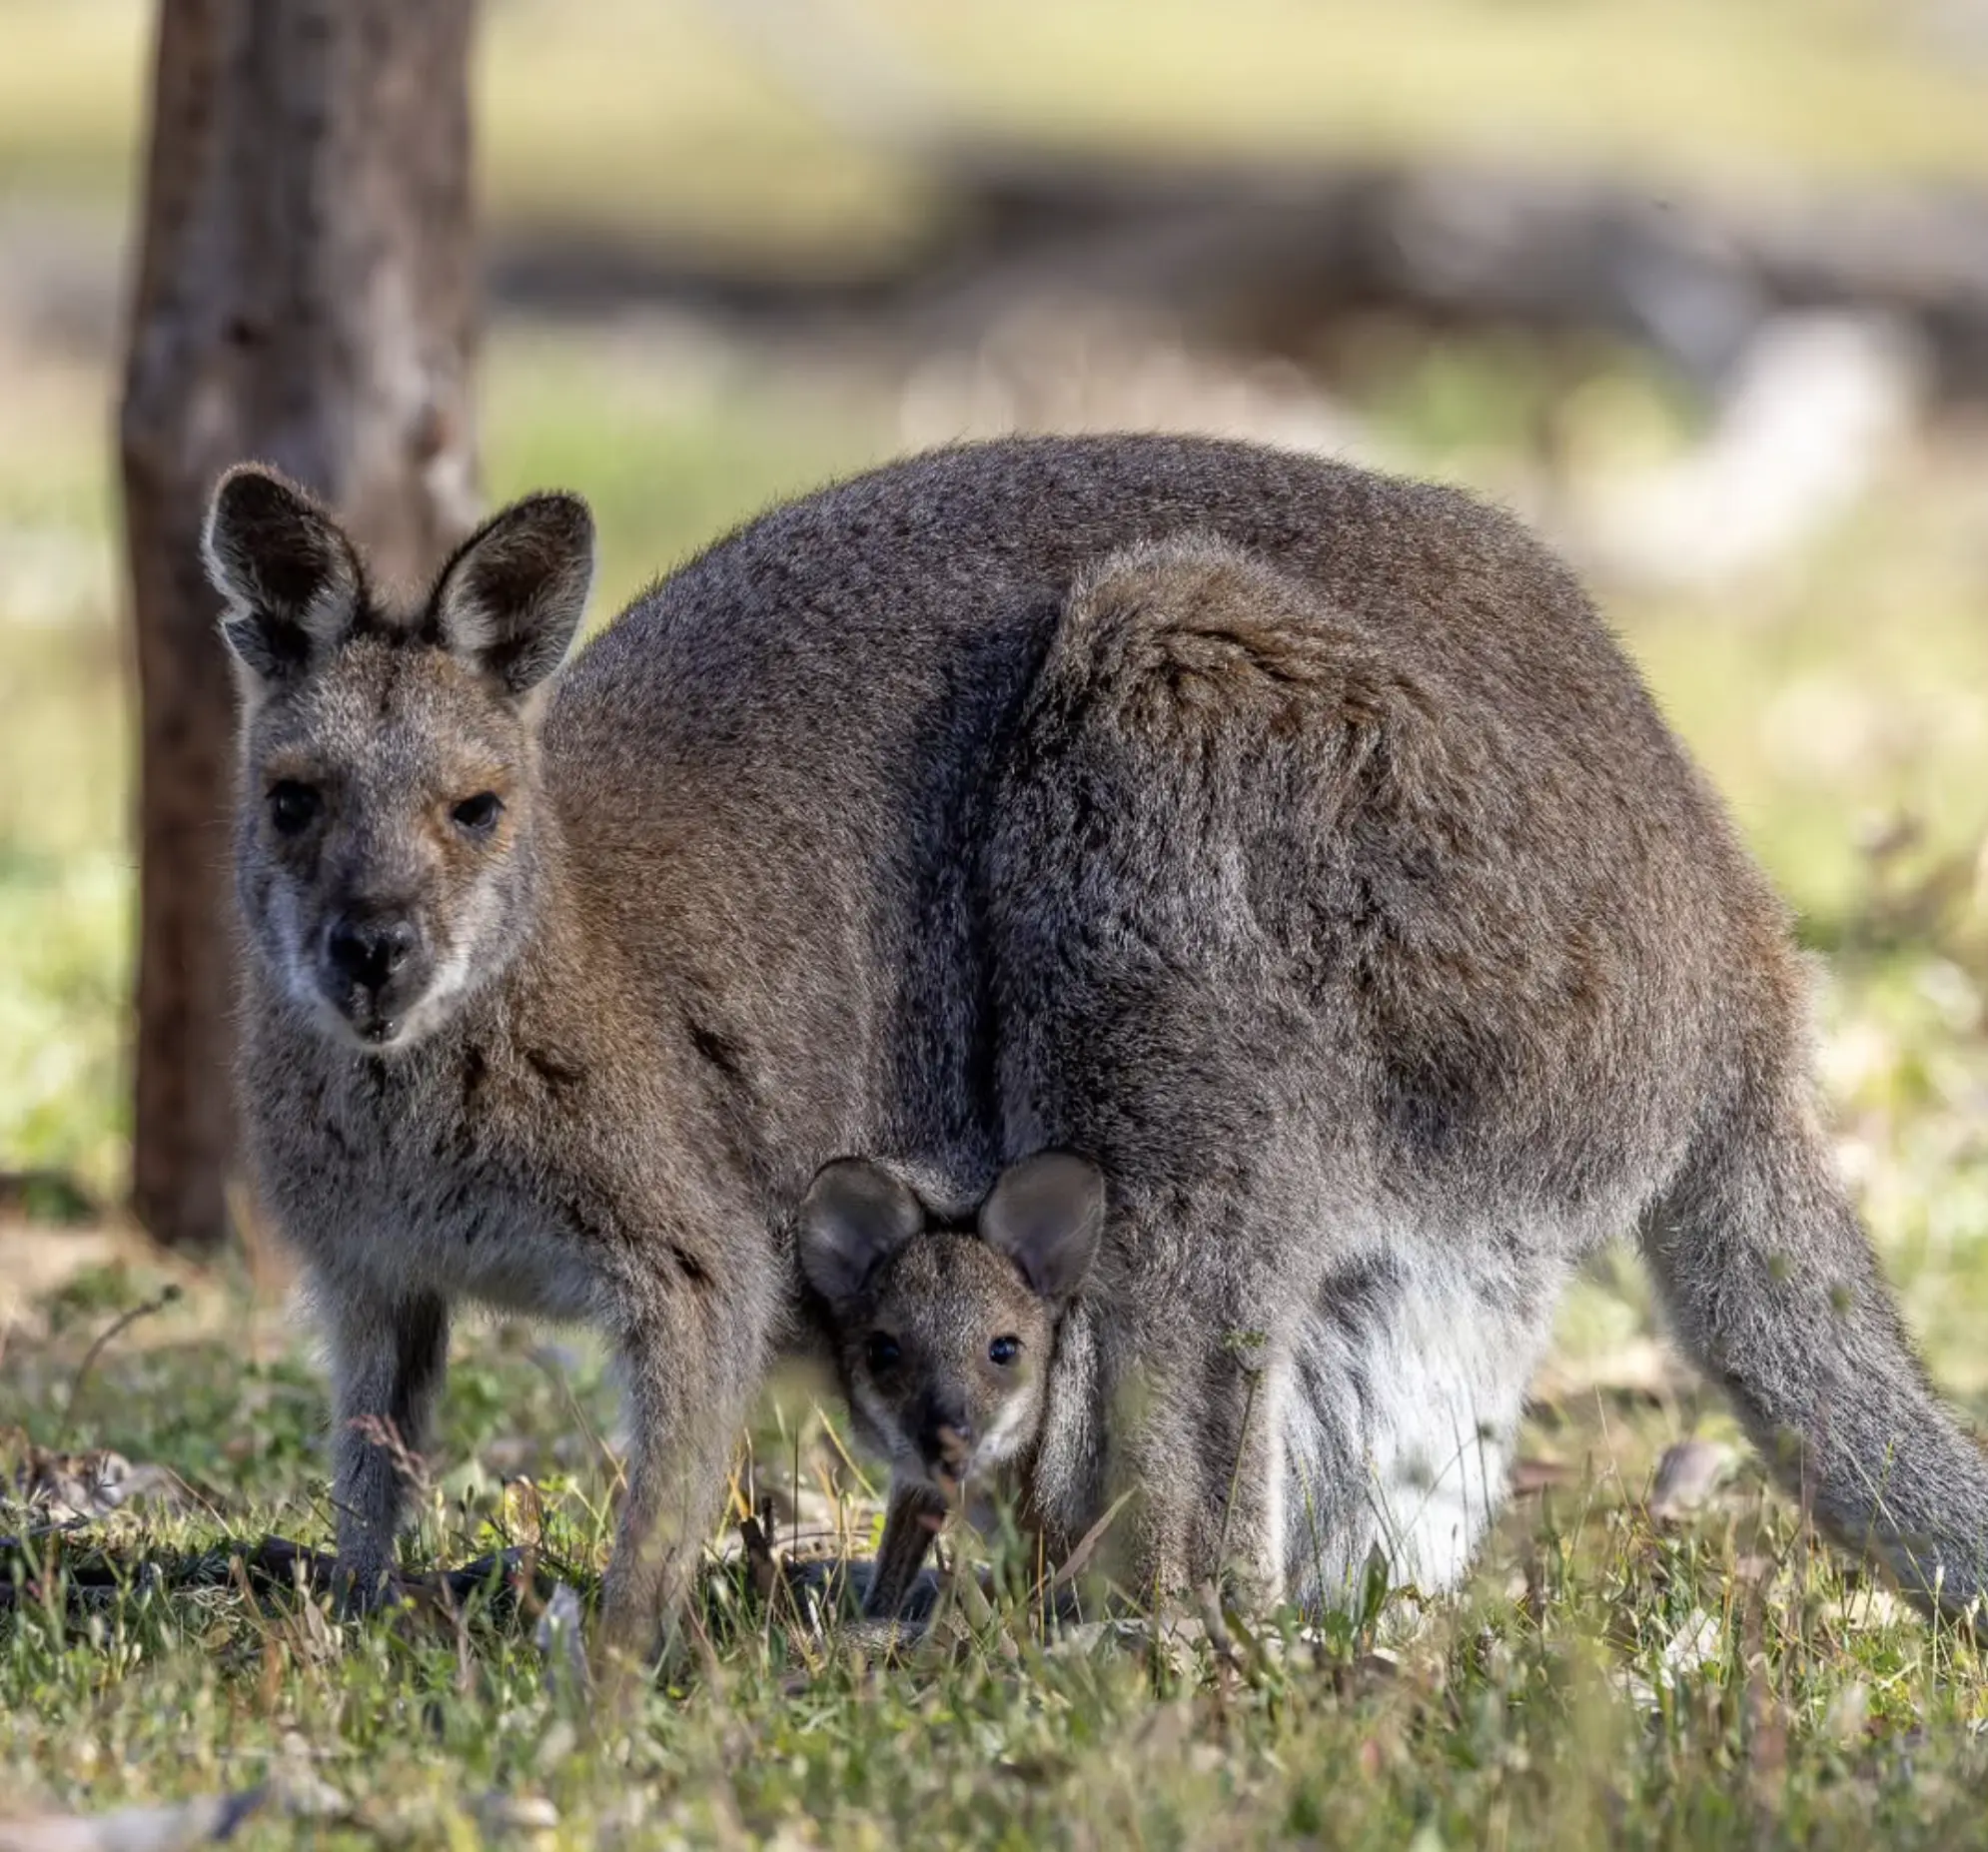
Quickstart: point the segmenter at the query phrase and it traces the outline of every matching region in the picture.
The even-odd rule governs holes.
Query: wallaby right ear
[[[357,553],[335,519],[309,493],[266,465],[246,463],[227,470],[214,488],[202,536],[202,553],[209,580],[226,601],[221,630],[236,658],[256,677],[273,683],[302,672],[315,652],[334,645],[351,631],[363,598],[363,577]]]
[[[594,527],[586,501],[570,493],[542,492],[527,496],[497,512],[463,542],[441,572],[431,602],[432,617],[444,645],[513,697],[524,695],[560,666],[583,615],[594,568]]]
[[[798,1254],[803,1272],[813,1289],[832,1304],[856,1299],[875,1269],[923,1230],[925,1212],[910,1187],[879,1165],[866,1159],[844,1158],[825,1164],[815,1177],[800,1207],[797,1232]]]

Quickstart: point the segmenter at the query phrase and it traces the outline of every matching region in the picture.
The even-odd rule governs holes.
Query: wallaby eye
[[[988,1349],[988,1358],[992,1364],[1005,1368],[1014,1364],[1022,1351],[1022,1342],[1017,1336],[1003,1335],[992,1340]]]
[[[464,799],[453,807],[452,816],[459,828],[472,835],[486,835],[494,826],[502,809],[501,801],[495,792],[485,791]]]
[[[868,1367],[873,1373],[882,1374],[892,1369],[900,1362],[901,1354],[898,1342],[888,1334],[879,1332],[871,1334],[866,1343],[865,1356]]]
[[[284,779],[275,783],[269,793],[270,815],[275,828],[282,835],[297,835],[307,828],[320,812],[322,801],[319,791],[297,780]]]

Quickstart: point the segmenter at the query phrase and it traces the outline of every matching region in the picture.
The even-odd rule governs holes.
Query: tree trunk
[[[208,1249],[223,1240],[234,1133],[229,1063],[235,927],[227,876],[234,726],[230,677],[196,547],[205,500],[218,471],[244,457],[270,461],[335,504],[389,578],[418,579],[474,517],[475,452],[470,395],[476,297],[467,70],[475,0],[162,0],[144,211],[119,438],[143,727],[138,823],[141,861],[133,1199],[140,1220],[166,1245]]]

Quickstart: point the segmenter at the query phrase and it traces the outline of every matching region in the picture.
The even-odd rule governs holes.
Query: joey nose
[[[923,1451],[935,1474],[942,1478],[958,1479],[964,1471],[974,1446],[975,1433],[971,1422],[963,1410],[928,1408],[920,1436]]]
[[[346,916],[333,926],[327,945],[328,959],[341,976],[350,982],[374,991],[384,988],[406,962],[418,943],[414,923],[404,915]]]

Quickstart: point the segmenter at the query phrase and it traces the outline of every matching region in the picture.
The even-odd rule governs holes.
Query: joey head
[[[949,1504],[981,1492],[1000,1467],[1025,1468],[1037,1442],[1059,1322],[1090,1268],[1105,1213],[1104,1179],[1094,1165],[1067,1153],[1048,1151],[1007,1168],[968,1224],[950,1223],[885,1167],[864,1159],[835,1160],[817,1175],[799,1212],[799,1255],[806,1278],[830,1309],[837,1367],[857,1431],[892,1467],[886,1527],[864,1608],[873,1617],[895,1616]]]

